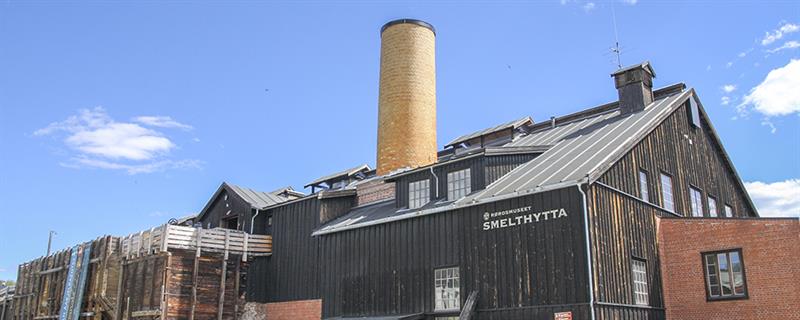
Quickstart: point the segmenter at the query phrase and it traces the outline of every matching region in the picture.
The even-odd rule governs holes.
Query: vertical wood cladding
[[[331,198],[327,198],[320,200],[319,223],[324,224],[346,213],[356,205],[356,197],[354,196],[346,196]]]
[[[239,225],[238,230],[244,230],[249,231],[249,219],[251,211],[251,205],[239,197],[235,192],[231,192],[226,189],[219,193],[208,210],[199,222],[202,223],[203,228],[225,227],[223,220],[234,218],[238,218]],[[227,200],[224,198],[227,194]]]
[[[489,156],[485,158],[485,185],[488,185],[497,180],[518,166],[535,158],[539,154],[519,154],[517,155]]]
[[[600,181],[632,195],[640,196],[638,180],[638,170],[643,169],[648,172],[650,198],[652,203],[663,205],[661,197],[662,190],[659,178],[661,171],[673,176],[673,189],[676,213],[685,216],[691,216],[691,207],[688,188],[693,186],[703,190],[703,213],[708,216],[707,198],[711,196],[717,200],[717,207],[721,214],[726,204],[733,207],[735,215],[739,217],[755,216],[747,202],[745,192],[740,186],[732,170],[724,160],[721,147],[715,142],[706,118],[701,119],[702,127],[698,128],[691,125],[688,107],[685,105],[677,110],[601,177]]]
[[[656,217],[664,213],[661,209],[644,203],[600,185],[594,185],[590,189],[588,195],[590,211],[593,269],[595,281],[595,299],[600,303],[620,304],[620,306],[599,305],[596,309],[598,319],[664,319],[660,263],[656,243]],[[633,258],[642,259],[646,262],[648,291],[648,307],[635,307],[632,267]]]
[[[254,292],[253,296],[265,297],[267,301],[280,301],[316,299],[319,295],[318,277],[321,270],[325,269],[324,264],[320,265],[319,256],[319,238],[311,236],[312,232],[319,227],[320,200],[315,197],[310,197],[303,200],[296,201],[271,210],[272,218],[273,251],[272,256],[254,261],[253,266],[266,272],[266,282],[254,282],[260,284],[253,291],[266,290],[262,292]],[[263,262],[265,266],[255,266]]]
[[[461,304],[471,291],[478,290],[478,319],[536,319],[552,317],[554,311],[573,310],[575,319],[587,319],[588,292],[581,198],[575,187],[538,194],[426,216],[320,236],[319,292],[323,302],[323,316],[356,316],[434,312],[434,269],[451,266],[460,267]],[[531,213],[560,208],[566,209],[568,217],[492,230],[483,230],[484,214],[531,206]],[[302,288],[282,287],[277,290],[306,290]],[[276,276],[293,277],[291,273]]]

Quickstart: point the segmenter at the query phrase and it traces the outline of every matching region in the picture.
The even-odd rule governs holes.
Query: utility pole
[[[50,231],[49,232],[48,243],[47,248],[47,252],[46,256],[49,256],[51,251],[51,247],[52,241],[53,236],[58,234],[54,231],[52,230]]]

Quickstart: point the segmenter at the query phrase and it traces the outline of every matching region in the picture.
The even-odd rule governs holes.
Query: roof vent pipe
[[[652,79],[655,78],[655,72],[650,64],[647,60],[646,62],[620,69],[610,75],[614,77],[615,85],[618,91],[619,101],[619,107],[622,114],[627,114],[644,110],[646,106],[654,101],[652,86]]]
[[[556,118],[555,116],[551,116],[550,121],[551,128],[555,128],[556,126]]]

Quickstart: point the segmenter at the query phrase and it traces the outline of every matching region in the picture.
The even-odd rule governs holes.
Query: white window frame
[[[660,175],[662,204],[663,208],[671,212],[675,212],[674,191],[672,176],[662,172]]]
[[[460,276],[459,267],[448,267],[442,268],[434,269],[434,311],[456,311],[460,309]]]
[[[459,199],[467,195],[471,192],[471,172],[470,168],[454,171],[447,173],[447,201],[453,201]]]
[[[409,182],[408,187],[408,205],[409,209],[413,209],[421,207],[428,203],[430,200],[430,180],[428,179],[416,180],[418,181]]]
[[[700,189],[690,185],[689,189],[691,209],[691,213],[692,217],[704,217],[702,200],[703,198],[702,192]]]
[[[707,199],[709,216],[712,217],[718,217],[719,215],[716,198],[712,197],[713,196],[708,196]]]
[[[641,200],[645,201],[646,202],[650,202],[649,181],[648,172],[640,168],[639,173],[639,188]]]
[[[636,305],[649,305],[649,289],[647,281],[647,266],[646,261],[638,258],[633,258],[631,266],[633,282],[634,301]]]

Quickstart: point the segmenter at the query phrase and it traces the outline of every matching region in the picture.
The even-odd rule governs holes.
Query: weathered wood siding
[[[459,266],[462,304],[471,291],[478,290],[477,319],[550,319],[556,311],[570,310],[574,312],[574,319],[588,319],[588,288],[581,197],[576,188],[554,191],[369,227],[320,236],[319,290],[323,303],[323,317],[392,314],[403,314],[434,311],[434,268]],[[484,213],[532,206],[531,213],[564,207],[569,216],[564,218],[487,231],[483,231]],[[312,282],[313,273],[302,273]]]
[[[711,196],[716,199],[718,211],[723,212],[725,203],[732,206],[737,217],[756,216],[755,212],[751,209],[746,200],[745,190],[741,189],[733,170],[724,160],[721,147],[716,143],[706,117],[701,119],[702,127],[696,128],[691,125],[687,107],[685,104],[671,115],[642,141],[614,165],[601,177],[600,181],[632,195],[639,196],[638,172],[641,168],[648,172],[651,202],[663,206],[661,195],[660,173],[664,172],[672,176],[676,213],[686,216],[691,216],[691,208],[689,192],[689,185],[699,188],[703,194],[703,214],[708,215],[707,197]]]
[[[470,168],[471,181],[471,190],[485,189],[484,164],[483,156],[479,156],[458,161],[435,167],[434,172],[438,178],[438,199],[443,199],[447,197],[447,173],[468,168]],[[400,177],[396,182],[396,192],[395,196],[396,204],[398,208],[408,207],[408,183],[425,179],[429,179],[430,193],[430,201],[437,200],[436,193],[436,180],[429,170],[424,170],[415,173]]]
[[[16,292],[14,298],[13,319],[24,320],[39,318],[57,317],[60,309],[69,266],[72,250],[71,248],[19,265]],[[106,235],[91,242],[90,263],[88,270],[85,290],[83,295],[82,312],[90,312],[94,314],[94,319],[100,319],[104,316],[109,316],[116,301],[119,261],[115,255],[111,254],[116,248],[118,239]]]
[[[203,253],[197,258],[195,250],[172,249],[170,252],[148,255],[124,261],[122,275],[119,307],[116,318],[121,320],[130,319],[237,319],[243,309],[246,286],[247,263],[241,261],[241,256],[231,254],[226,261],[222,253]]]
[[[238,218],[239,227],[238,230],[249,231],[250,229],[251,205],[245,201],[234,192],[226,189],[218,194],[207,211],[199,221],[203,228],[207,228],[226,227],[221,221],[234,217]],[[229,198],[225,201],[225,195]]]
[[[659,258],[657,252],[656,217],[673,214],[663,209],[662,188],[660,181],[660,173],[665,173],[673,177],[673,190],[676,215],[691,216],[689,187],[693,186],[703,191],[703,215],[709,215],[708,196],[716,198],[718,211],[721,216],[726,204],[731,205],[737,217],[756,216],[746,201],[745,190],[741,189],[731,167],[725,162],[722,150],[713,137],[706,118],[702,118],[702,127],[693,127],[690,121],[688,104],[678,109],[608,170],[599,180],[603,184],[596,184],[591,187],[589,196],[592,227],[592,244],[596,282],[595,296],[600,305],[596,308],[598,319],[663,319],[663,293]],[[633,258],[643,259],[647,266],[649,306],[635,306],[632,269]],[[639,170],[647,171],[650,202],[642,202],[639,184]]]

